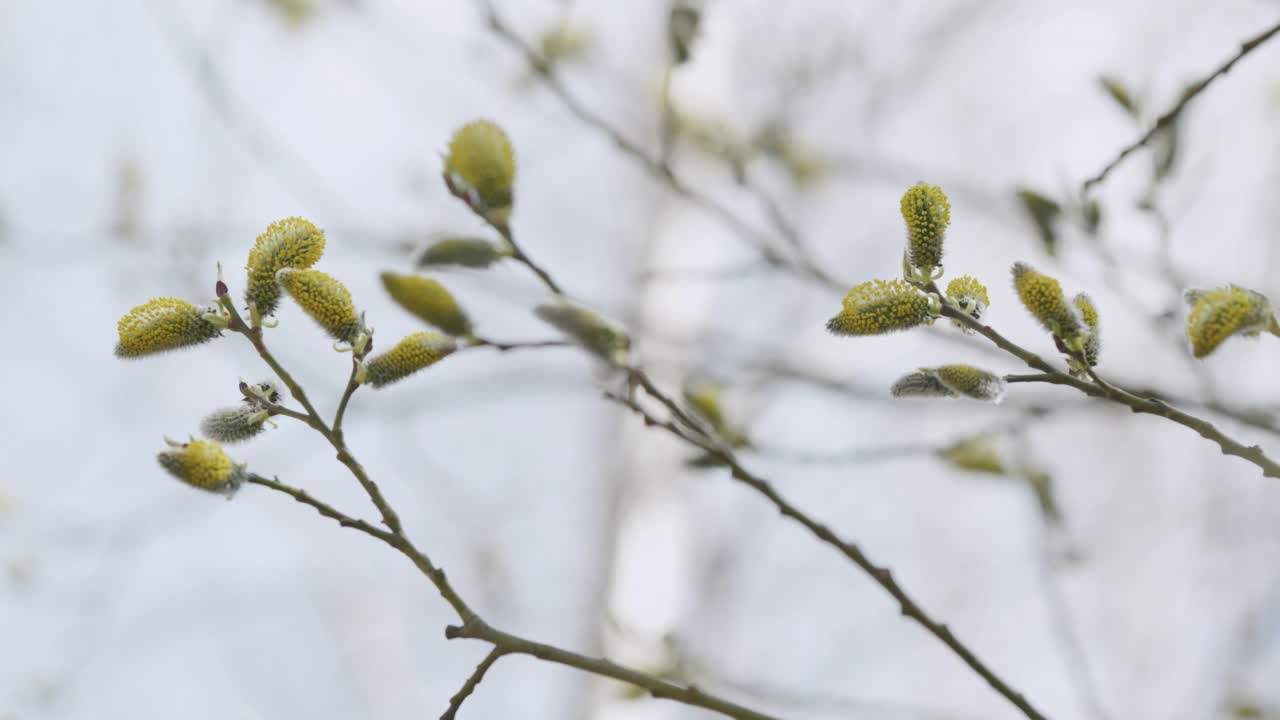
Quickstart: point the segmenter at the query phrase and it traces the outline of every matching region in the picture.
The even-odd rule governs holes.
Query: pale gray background
[[[175,484],[154,465],[162,434],[184,437],[207,410],[236,401],[235,379],[266,377],[248,345],[231,337],[195,351],[126,364],[111,356],[117,317],[155,294],[208,299],[217,260],[237,287],[248,246],[272,219],[303,213],[329,233],[323,268],[343,278],[384,339],[418,329],[381,291],[377,271],[405,267],[430,231],[484,232],[439,183],[439,157],[453,128],[478,115],[497,119],[513,137],[519,161],[515,230],[573,294],[635,329],[641,356],[673,390],[693,370],[734,381],[743,367],[779,358],[877,391],[862,400],[802,385],[737,385],[727,401],[763,443],[810,451],[945,441],[1001,418],[1018,402],[1081,403],[1068,389],[1015,387],[1009,405],[886,404],[884,389],[903,370],[963,359],[1018,373],[1018,364],[920,333],[861,340],[830,338],[821,328],[840,296],[776,274],[640,284],[643,269],[740,264],[754,256],[715,220],[681,202],[563,109],[463,0],[322,2],[296,27],[271,3],[203,0],[0,1],[0,284],[7,343],[0,439],[0,718],[436,718],[485,648],[442,638],[449,610],[399,555],[258,487],[227,503]],[[722,473],[684,474],[684,450],[601,399],[592,363],[570,351],[506,354],[467,353],[391,390],[359,393],[349,416],[349,442],[395,503],[412,534],[491,621],[545,640],[661,671],[663,635],[679,637],[698,683],[790,718],[1013,718],[1016,712],[932,638],[902,618],[873,583]],[[954,200],[947,269],[980,275],[992,289],[991,323],[1041,353],[1053,350],[1008,288],[1007,265],[1023,258],[1092,293],[1103,313],[1105,373],[1194,396],[1200,387],[1179,349],[1113,291],[1079,231],[1065,231],[1059,259],[1048,259],[1011,195],[1018,182],[1063,195],[1140,132],[1096,84],[1105,72],[1136,89],[1147,122],[1278,13],[1274,1],[892,2],[721,0],[709,3],[697,57],[672,83],[678,107],[730,138],[748,139],[783,106],[801,145],[842,166],[803,190],[766,159],[750,167],[815,247],[827,271],[850,282],[894,275],[902,247],[897,198],[916,179],[943,184]],[[1221,719],[1237,701],[1280,709],[1280,485],[1178,426],[1098,404],[1034,423],[1022,451],[1054,475],[1068,524],[1065,537],[1047,537],[1026,488],[958,473],[927,457],[872,464],[814,466],[747,456],[791,498],[863,547],[1053,718],[1093,718],[1046,600],[1063,588],[1092,679],[1109,718]],[[1280,178],[1280,42],[1253,55],[1191,107],[1178,171],[1158,197],[1171,218],[1174,265],[1196,286],[1233,282],[1280,294],[1276,191]],[[561,67],[571,89],[628,135],[656,148],[667,4],[656,0],[504,1],[501,11],[530,40],[563,23],[589,34],[589,53]],[[667,702],[626,699],[624,688],[517,657],[502,661],[463,710],[465,718],[707,718]],[[1141,153],[1104,185],[1105,239],[1128,270],[1120,284],[1153,311],[1170,300],[1153,267],[1159,241],[1150,220],[1133,209],[1151,165]],[[234,455],[360,514],[373,510],[318,437],[288,423]],[[547,336],[528,311],[545,292],[518,266],[445,277],[485,332],[505,339]],[[270,339],[324,409],[333,407],[348,363],[294,307]],[[1276,403],[1280,339],[1230,342],[1206,363],[1222,395],[1236,403]],[[766,228],[759,206],[711,155],[682,143],[676,165],[699,186]],[[1073,547],[1081,561],[1047,572],[1045,542]],[[1224,421],[1223,428],[1276,451],[1280,442]],[[806,92],[789,95],[798,67],[820,76]]]

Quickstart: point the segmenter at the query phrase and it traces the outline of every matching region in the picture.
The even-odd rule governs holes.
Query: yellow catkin
[[[622,330],[615,328],[591,311],[566,303],[542,304],[535,308],[535,314],[541,319],[559,330],[585,349],[611,364],[618,365],[625,364],[630,347],[630,339]]]
[[[1187,298],[1192,307],[1187,322],[1187,331],[1195,358],[1205,358],[1226,340],[1233,335],[1254,336],[1275,326],[1275,321],[1270,301],[1260,293],[1238,286],[1232,285],[1223,288],[1187,292]]]
[[[423,252],[418,261],[419,266],[457,266],[473,268],[486,268],[507,255],[502,249],[483,239],[461,237],[463,238],[445,238],[433,244]]]
[[[424,331],[407,336],[398,342],[392,349],[371,358],[365,363],[365,382],[376,388],[396,382],[432,365],[446,357],[457,349],[456,341],[446,336],[432,332]]]
[[[118,343],[114,352],[120,358],[136,358],[204,343],[218,336],[221,330],[220,326],[207,318],[216,312],[214,308],[202,308],[177,298],[162,297],[153,299],[134,308],[118,321]]]
[[[1071,341],[1081,336],[1083,332],[1080,318],[1073,306],[1068,303],[1060,284],[1056,279],[1038,272],[1023,263],[1017,263],[1011,268],[1015,289],[1021,302],[1038,321],[1050,332],[1065,341]]]
[[[202,490],[230,495],[240,486],[244,476],[243,467],[233,462],[216,442],[200,440],[195,440],[186,444],[163,451],[157,457],[159,464],[172,475],[188,485]]]
[[[1000,402],[1003,398],[1006,386],[1004,380],[999,376],[985,370],[964,364],[953,364],[935,368],[934,371],[939,379],[947,386],[959,394],[975,399],[990,402]]]
[[[1090,296],[1084,293],[1078,293],[1072,301],[1087,329],[1087,338],[1083,350],[1085,359],[1090,367],[1096,366],[1099,360],[1101,345],[1099,325],[1099,315],[1097,309]]]
[[[425,322],[455,337],[469,336],[472,331],[471,321],[448,290],[436,280],[416,275],[383,272],[380,277],[384,287],[396,303]]]
[[[966,397],[987,402],[999,403],[1004,398],[1006,383],[1000,376],[969,365],[954,364],[933,368],[921,368],[900,378],[890,389],[894,397]]]
[[[505,132],[496,124],[488,120],[481,119],[470,122],[457,130],[450,141],[445,166],[446,176],[455,189],[473,194],[484,212],[498,215],[504,221],[513,203],[513,189],[515,174],[515,161],[512,146]]]
[[[331,336],[340,341],[355,344],[361,331],[361,325],[349,292],[341,282],[322,271],[285,268],[278,272],[277,277],[280,284],[303,310],[309,315]]]
[[[325,246],[325,234],[308,220],[298,217],[289,217],[272,223],[256,240],[246,264],[248,279],[245,294],[246,303],[263,315],[273,314],[279,306],[280,292],[275,276],[283,268],[307,269],[314,265],[322,256]]]
[[[941,187],[920,183],[906,190],[900,201],[900,208],[907,230],[908,257],[912,266],[924,273],[928,273],[941,264],[945,232],[950,222],[950,204]]]
[[[927,297],[906,281],[897,279],[889,281],[875,280],[865,282],[853,287],[843,299],[843,311],[828,321],[827,329],[834,334],[859,336],[882,334],[907,329],[931,322],[932,315]]]

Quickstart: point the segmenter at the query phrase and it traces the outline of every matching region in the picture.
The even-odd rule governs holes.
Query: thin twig
[[[460,350],[488,348],[504,353],[515,350],[572,347],[570,342],[562,340],[515,341],[498,341],[486,338],[474,337],[466,344],[462,346]]]
[[[771,483],[745,469],[731,451],[714,442],[695,437],[671,420],[659,420],[633,399],[608,392],[606,397],[632,410],[649,426],[663,429],[674,436],[712,455],[730,469],[732,477],[765,497],[782,515],[799,523],[825,544],[831,546],[860,568],[896,600],[903,615],[915,621],[945,645],[1000,694],[1021,711],[1025,716],[1034,720],[1046,720],[1046,716],[1039,711],[1018,691],[986,665],[968,646],[958,639],[948,626],[934,619],[898,584],[889,568],[875,565],[856,544],[842,539],[826,525],[812,518],[781,496]],[[645,389],[661,399],[660,391]],[[668,398],[665,404],[674,402]]]
[[[734,703],[707,692],[695,685],[670,682],[625,667],[605,658],[594,658],[516,636],[483,623],[478,622],[446,628],[446,636],[451,639],[464,638],[483,640],[510,654],[523,654],[545,661],[568,666],[594,674],[619,680],[647,690],[655,698],[672,700],[686,705],[714,711],[729,717],[745,720],[778,720],[771,716]]]
[[[546,270],[534,261],[521,247],[516,240],[514,234],[507,223],[499,223],[490,221],[490,225],[506,240],[512,252],[512,258],[529,268],[551,292],[562,297],[567,295]]]
[[[449,705],[445,712],[441,715],[440,720],[454,720],[463,703],[475,690],[491,666],[506,653],[496,644],[470,675],[456,694],[451,697]]]
[[[1087,654],[1076,631],[1069,600],[1060,584],[1057,572],[1057,562],[1052,542],[1053,534],[1057,528],[1049,516],[1041,512],[1041,549],[1040,566],[1041,584],[1048,612],[1063,653],[1063,661],[1081,698],[1093,720],[1109,720],[1110,716],[1105,709],[1093,680]]]
[[[1095,175],[1083,182],[1082,191],[1087,194],[1093,186],[1101,182],[1131,154],[1149,143],[1160,131],[1174,122],[1189,104],[1193,100],[1204,91],[1217,79],[1228,73],[1234,65],[1280,32],[1280,22],[1245,42],[1233,56],[1207,76],[1194,84],[1187,89],[1177,103],[1157,119],[1153,126],[1141,137],[1126,147],[1113,159]]]
[[[268,488],[289,496],[342,526],[356,530],[381,541],[407,557],[437,589],[457,614],[462,624],[447,626],[445,635],[449,639],[467,638],[486,641],[503,654],[523,654],[635,685],[649,691],[653,696],[715,711],[737,720],[777,720],[770,716],[731,702],[691,685],[684,686],[662,680],[603,658],[592,658],[505,632],[489,625],[470,608],[449,582],[443,570],[439,568],[407,538],[345,514],[301,489],[251,473],[245,482]]]
[[[357,379],[360,366],[360,359],[353,351],[351,373],[335,413],[332,428],[333,433],[340,442],[344,442],[342,425],[347,407],[352,396],[360,384]]]

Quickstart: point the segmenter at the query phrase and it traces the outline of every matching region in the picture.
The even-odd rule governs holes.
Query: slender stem
[[[646,689],[654,698],[671,700],[690,706],[714,711],[729,717],[745,720],[777,720],[773,717],[710,694],[693,684],[683,685],[666,681],[625,667],[605,658],[594,658],[516,636],[482,623],[470,623],[447,628],[446,636],[450,638],[466,638],[487,641],[506,653],[527,655],[545,661],[563,665],[601,676],[616,679]]]
[[[488,671],[506,652],[496,645],[478,665],[455,695],[451,697],[449,705],[445,712],[441,715],[440,720],[454,720],[463,703],[473,693]]]
[[[338,460],[347,466],[381,514],[384,523],[395,535],[404,535],[398,515],[385,498],[377,484],[372,481],[347,448],[341,436],[326,424],[307,397],[305,391],[272,355],[265,344],[261,327],[249,327],[243,321],[228,294],[220,295],[220,301],[231,317],[229,329],[248,338],[261,358],[268,364],[307,412],[308,423],[325,437],[337,453]]]
[[[459,617],[461,624],[448,626],[445,633],[448,639],[468,638],[486,641],[494,647],[491,655],[521,654],[629,683],[647,690],[654,696],[716,711],[729,717],[742,720],[775,720],[771,717],[693,687],[674,684],[603,658],[593,658],[515,635],[490,626],[471,609],[450,583],[443,570],[438,567],[405,536],[379,528],[365,521],[349,516],[301,489],[252,473],[245,482],[268,488],[289,496],[342,526],[359,531],[392,547],[410,560],[434,586]],[[480,679],[473,673],[476,685]],[[461,702],[455,694],[454,701]]]
[[[824,543],[834,548],[868,575],[897,601],[902,614],[918,623],[945,645],[1001,695],[1032,720],[1046,720],[1046,716],[1041,713],[1018,691],[980,660],[972,650],[955,636],[947,625],[934,619],[898,584],[889,568],[875,565],[856,544],[842,539],[826,525],[810,517],[779,494],[771,483],[744,468],[731,451],[711,442],[692,435],[671,420],[658,420],[633,399],[614,394],[606,394],[608,398],[631,409],[649,426],[661,428],[678,438],[714,456],[730,469],[732,477],[762,495],[784,516],[796,521]],[[645,389],[661,397],[661,391]]]
[[[523,264],[532,271],[549,290],[555,294],[564,297],[565,293],[547,271],[533,260],[521,247],[516,240],[513,232],[508,224],[504,222],[500,223],[490,221],[491,226],[498,231],[511,248],[513,259]]]
[[[1176,104],[1158,118],[1151,128],[1142,136],[1125,148],[1095,175],[1089,178],[1083,183],[1082,190],[1086,193],[1094,186],[1101,182],[1132,153],[1145,146],[1163,129],[1174,123],[1190,102],[1203,92],[1217,79],[1228,73],[1234,65],[1280,32],[1280,22],[1245,41],[1234,55],[1211,73],[1188,88]]]
[[[340,443],[344,443],[343,427],[342,426],[346,410],[351,397],[360,385],[357,379],[361,358],[356,357],[353,352],[351,372],[346,386],[337,407],[332,425],[332,431]]]
[[[460,349],[475,348],[490,348],[505,353],[513,350],[572,347],[572,343],[562,340],[516,341],[508,342],[498,341],[486,338],[475,337]]]

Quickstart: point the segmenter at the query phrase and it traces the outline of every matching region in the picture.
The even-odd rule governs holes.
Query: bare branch
[[[1228,73],[1234,65],[1280,32],[1280,22],[1245,42],[1233,56],[1207,76],[1194,84],[1187,89],[1177,103],[1157,119],[1153,126],[1141,137],[1126,147],[1095,175],[1084,181],[1082,191],[1087,194],[1092,187],[1101,182],[1132,153],[1145,146],[1164,128],[1175,122],[1191,101],[1208,88],[1214,81]]]
[[[455,695],[451,697],[449,706],[441,716],[439,720],[454,720],[463,703],[475,690],[487,672],[506,652],[495,646],[478,665]]]
[[[633,399],[610,393],[606,397],[631,409],[649,426],[661,428],[678,438],[714,456],[730,469],[732,477],[762,495],[783,515],[799,523],[825,544],[834,548],[868,575],[897,601],[903,615],[915,621],[945,645],[1001,695],[1021,711],[1025,716],[1034,720],[1046,720],[1046,716],[1041,713],[1018,691],[980,660],[972,650],[955,636],[948,626],[934,619],[896,582],[890,569],[876,564],[868,558],[856,544],[842,539],[826,525],[812,518],[781,496],[771,483],[744,468],[731,451],[714,442],[696,438],[671,420],[660,420]],[[657,390],[645,390],[665,405],[673,402]]]

